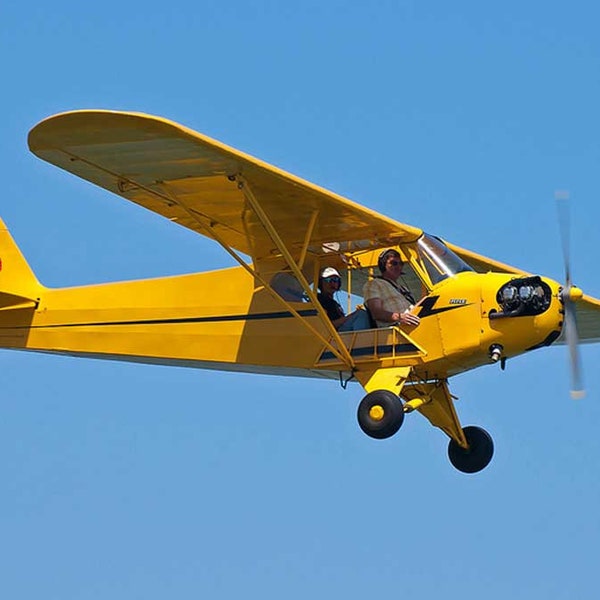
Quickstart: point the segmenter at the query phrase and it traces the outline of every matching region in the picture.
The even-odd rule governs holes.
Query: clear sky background
[[[476,476],[461,475],[446,459],[447,438],[418,415],[411,415],[395,438],[381,442],[364,437],[354,419],[362,388],[329,382],[158,367],[0,351],[0,597],[15,600],[100,600],[196,598],[382,598],[597,599],[600,534],[600,415],[599,348],[581,348],[588,398],[570,401],[566,347],[549,348],[509,361],[505,372],[492,365],[451,380],[463,424],[483,425],[494,437],[496,452],[491,466]],[[50,287],[201,271],[231,264],[227,255],[215,244],[36,159],[25,147],[28,130],[46,116],[69,109],[100,108],[141,111],[168,117],[399,220],[496,259],[560,280],[564,279],[554,190],[571,190],[573,279],[590,295],[600,296],[598,253],[600,138],[600,13],[596,2],[377,1],[231,2],[22,2],[4,0],[0,8],[2,198],[0,212],[40,280]]]

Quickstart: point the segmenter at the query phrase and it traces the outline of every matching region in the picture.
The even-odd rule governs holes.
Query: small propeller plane
[[[569,344],[573,368],[573,395],[582,395],[577,354],[577,341],[600,341],[600,301],[585,295],[571,283],[569,266],[564,284],[476,254],[371,210],[169,120],[140,113],[82,109],[43,119],[29,134],[29,147],[36,156],[219,243],[239,266],[195,274],[56,289],[40,284],[3,223],[0,227],[0,347],[76,356],[252,373],[314,377],[360,383],[366,392],[358,407],[358,425],[368,435],[379,440],[397,433],[407,413],[419,412],[450,438],[448,452],[451,463],[461,472],[474,473],[488,466],[494,451],[490,435],[478,426],[461,427],[447,381],[453,375],[488,364],[500,363],[528,351],[559,343]],[[404,260],[404,282],[420,300],[413,311],[421,320],[417,327],[398,325],[342,333],[336,330],[317,298],[317,280],[324,267],[333,267],[343,275],[343,290],[351,301],[361,294],[363,284],[376,274],[381,251],[394,248]]]

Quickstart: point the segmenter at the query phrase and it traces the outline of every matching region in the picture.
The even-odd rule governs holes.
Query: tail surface
[[[4,222],[0,218],[0,310],[38,302],[38,297],[42,287],[13,239]]]

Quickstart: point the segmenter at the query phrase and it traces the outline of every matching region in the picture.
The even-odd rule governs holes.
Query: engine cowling
[[[512,317],[533,316],[541,314],[550,308],[552,297],[551,287],[538,276],[532,276],[511,280],[504,284],[498,291],[496,297],[497,302],[501,309],[498,311],[490,311],[489,318],[496,319]]]

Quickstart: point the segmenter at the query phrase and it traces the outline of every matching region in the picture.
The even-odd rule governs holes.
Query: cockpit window
[[[286,272],[279,272],[272,277],[270,284],[274,291],[278,293],[284,300],[291,302],[307,302],[308,299],[300,283],[293,274]]]
[[[432,283],[436,284],[445,279],[461,272],[470,271],[474,270],[452,251],[440,240],[436,237],[425,234],[417,241],[417,247],[419,255],[428,273]]]

